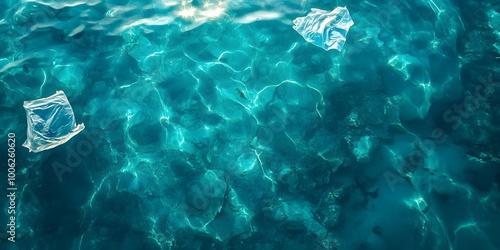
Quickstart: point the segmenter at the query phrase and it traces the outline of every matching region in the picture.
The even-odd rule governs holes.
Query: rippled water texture
[[[9,131],[17,135],[17,186],[16,243],[8,242],[5,231],[0,232],[1,249],[485,249],[500,249],[500,88],[500,5],[498,1],[440,0],[306,1],[223,1],[120,1],[21,1],[5,0],[0,3],[0,135],[5,142]],[[77,124],[85,123],[85,129],[65,144],[37,154],[21,147],[27,130],[23,101],[50,96],[62,89],[71,103]],[[354,22],[342,50],[325,50],[307,42],[293,27],[293,19],[306,16],[314,8],[328,11],[346,6]],[[2,197],[1,223],[7,223],[7,198]],[[1,161],[1,178],[7,178],[7,161]],[[6,143],[1,142],[0,155],[7,152]]]

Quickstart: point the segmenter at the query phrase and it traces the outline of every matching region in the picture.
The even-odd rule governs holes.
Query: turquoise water
[[[0,2],[0,136],[7,142],[8,133],[16,134],[16,243],[9,242],[8,227],[0,233],[0,249],[500,249],[500,241],[500,94],[500,4],[496,1],[429,0],[349,1],[168,1],[7,1]],[[77,122],[86,124],[84,130],[60,147],[33,154],[21,146],[27,135],[26,115],[22,102],[50,96],[60,89],[66,93]],[[339,6],[347,7],[354,23],[347,35],[343,50],[325,50],[309,43],[292,28],[294,19],[305,16],[314,8],[330,11]],[[2,198],[1,223],[9,223],[9,198]],[[2,160],[1,177],[7,179],[7,160]],[[1,143],[0,154],[7,153],[7,144]]]

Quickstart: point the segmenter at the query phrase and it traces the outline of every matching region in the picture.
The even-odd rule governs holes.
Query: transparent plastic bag
[[[24,147],[28,148],[30,152],[39,152],[53,148],[63,144],[68,141],[74,136],[83,130],[85,127],[83,123],[77,125],[74,116],[73,110],[64,92],[62,91],[58,91],[53,95],[48,97],[30,101],[25,101],[23,105],[26,111],[27,119],[27,138],[23,145]]]
[[[333,49],[340,51],[342,50],[345,43],[347,34],[350,28],[354,23],[346,7],[336,7],[332,12],[314,8],[304,17],[298,17],[293,21],[294,25],[293,27],[306,41],[315,45],[327,51]]]

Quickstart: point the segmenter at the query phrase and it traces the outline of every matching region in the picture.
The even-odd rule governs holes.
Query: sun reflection
[[[199,21],[201,19],[213,19],[217,18],[221,16],[225,13],[226,9],[226,5],[227,1],[223,0],[211,0],[209,1],[204,1],[202,5],[196,7],[192,6],[190,2],[186,1],[181,1],[181,6],[177,12],[177,15],[185,19],[190,19]]]
[[[213,8],[208,8],[205,10],[201,11],[201,15],[204,17],[211,18],[216,18],[220,16],[224,13],[224,9],[220,7],[217,7]]]
[[[196,12],[196,8],[194,7],[184,7],[178,11],[178,15],[181,17],[185,18],[189,18],[194,17]]]

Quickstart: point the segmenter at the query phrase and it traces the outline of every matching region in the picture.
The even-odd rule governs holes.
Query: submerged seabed
[[[6,1],[0,2],[0,99],[2,140],[7,140],[7,132],[17,133],[17,243],[7,242],[5,233],[0,234],[2,249],[413,249],[500,249],[500,100],[499,96],[500,5],[498,1],[399,0],[349,1],[127,1]],[[35,155],[19,145],[26,139],[26,118],[21,102],[51,95],[62,89],[72,104],[77,122],[86,124],[85,130],[64,145]],[[310,8],[331,10],[338,6],[347,6],[354,21],[343,51],[325,51],[306,42],[292,27],[292,20],[309,12]],[[3,194],[1,223],[8,223],[8,201]],[[7,178],[6,161],[2,161],[2,178]],[[6,143],[2,143],[0,154],[7,153]]]

